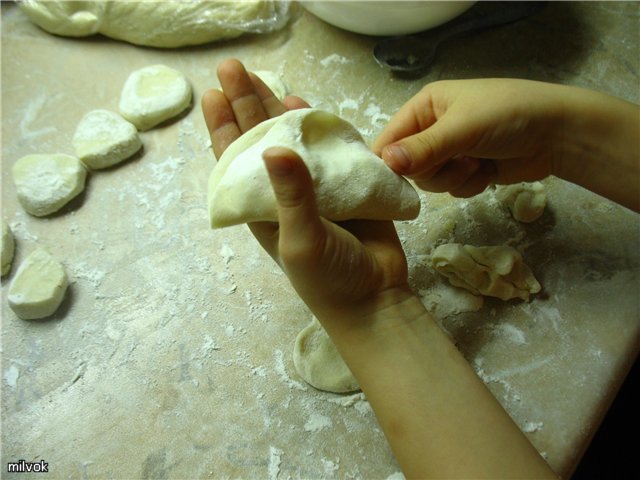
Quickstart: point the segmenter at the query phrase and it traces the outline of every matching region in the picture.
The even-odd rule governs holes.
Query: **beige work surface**
[[[51,36],[29,23],[15,5],[2,4],[2,217],[11,225],[18,244],[12,272],[2,283],[2,462],[46,460],[50,478],[386,478],[400,470],[363,395],[339,395],[319,392],[305,384],[292,367],[292,348],[296,335],[312,318],[283,275],[243,226],[214,231],[207,228],[206,185],[214,160],[198,100],[206,88],[218,86],[214,68],[229,55],[242,59],[249,68],[276,71],[304,98],[353,122],[371,142],[395,111],[426,82],[442,78],[515,76],[582,85],[638,102],[640,59],[638,36],[640,3],[560,3],[523,23],[454,41],[442,49],[432,70],[420,80],[397,79],[375,63],[371,53],[375,39],[339,31],[297,8],[287,28],[277,33],[175,51],[143,48],[102,38],[70,39]],[[559,179],[548,179],[548,206],[540,220],[528,225],[515,222],[489,192],[465,201],[445,195],[422,194],[423,209],[417,221],[397,223],[409,261],[412,284],[497,398],[557,472],[568,477],[639,349],[639,216]],[[71,139],[79,119],[92,108],[116,109],[123,82],[132,70],[159,62],[183,71],[193,83],[194,106],[182,119],[143,133],[144,152],[120,166],[91,174],[84,194],[59,213],[46,218],[32,218],[19,207],[9,171],[12,164],[24,154],[52,152],[73,153]],[[458,297],[427,265],[433,246],[452,241],[481,245],[509,244],[521,250],[544,289],[528,303],[487,299],[479,312],[463,312],[468,296]],[[64,303],[54,317],[44,321],[20,321],[7,306],[7,288],[21,261],[38,246],[47,247],[65,266],[72,281]]]

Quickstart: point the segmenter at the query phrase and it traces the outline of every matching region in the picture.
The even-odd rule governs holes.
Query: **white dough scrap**
[[[296,338],[293,355],[294,366],[299,375],[308,383],[317,389],[336,393],[345,393],[359,390],[359,385],[337,350],[333,342],[316,318],[314,317],[309,325],[302,330]]]
[[[132,123],[140,130],[147,130],[163,122],[180,114],[190,105],[192,97],[192,90],[191,85],[186,76],[179,71],[164,65],[152,65],[132,72],[125,83],[120,97],[119,110],[123,117]]]
[[[19,202],[26,211],[35,216],[44,216],[55,212],[61,208],[84,190],[87,171],[78,158],[64,154],[31,154],[23,157],[16,161],[12,168],[12,174]]]
[[[518,251],[511,247],[505,246],[490,246],[480,247],[452,243],[438,246],[432,254],[432,265],[440,273],[447,277],[450,283],[455,286],[464,288],[475,294],[497,297],[506,300],[517,298],[528,301],[530,294],[538,293],[541,289],[540,285]]]
[[[216,228],[256,221],[277,221],[277,204],[262,157],[263,151],[273,146],[287,147],[300,155],[310,172],[313,182],[320,215],[332,221],[355,219],[390,220],[408,220],[416,217],[420,209],[420,198],[410,183],[395,173],[378,157],[369,150],[358,131],[349,123],[330,113],[314,109],[301,109],[290,111],[259,124],[244,134],[228,147],[211,173],[208,190],[209,213],[212,227]]]
[[[5,221],[1,220],[2,235],[1,240],[2,241],[1,248],[1,276],[5,276],[10,271],[15,251],[15,241],[11,230]]]
[[[517,184],[496,186],[495,193],[496,198],[504,205],[508,208],[515,219],[521,222],[528,223],[535,221],[543,214],[546,204],[546,195],[544,185],[540,182],[526,183],[528,182],[522,182]]]
[[[62,265],[45,250],[40,248],[31,253],[21,264],[9,288],[8,295],[8,301],[9,305],[19,318],[26,320],[45,318],[53,314],[61,304],[68,286],[68,278]]]
[[[117,164],[130,157],[143,146],[136,127],[116,113],[108,110],[94,110],[87,113],[81,120],[76,129],[73,139],[73,144],[77,157],[87,166],[92,169],[103,169]]]

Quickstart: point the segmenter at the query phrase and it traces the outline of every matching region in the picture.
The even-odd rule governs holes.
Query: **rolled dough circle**
[[[310,324],[299,333],[295,342],[293,354],[294,366],[299,375],[309,384],[317,389],[337,393],[353,392],[359,390],[359,385],[337,350],[333,342],[317,319],[313,318]]]

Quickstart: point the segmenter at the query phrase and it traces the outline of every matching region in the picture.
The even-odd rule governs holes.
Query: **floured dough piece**
[[[125,83],[120,97],[119,110],[123,117],[132,123],[140,130],[147,130],[183,112],[191,104],[192,92],[191,85],[185,75],[179,71],[164,65],[152,65],[132,72]]]
[[[496,198],[511,211],[514,218],[520,222],[529,223],[535,221],[543,214],[546,203],[546,195],[544,185],[539,182],[528,183],[523,182],[517,184],[496,186],[495,193]]]
[[[280,101],[289,94],[290,90],[288,86],[282,79],[279,75],[274,72],[270,71],[263,70],[261,71],[254,71],[253,73],[259,77],[274,94]]]
[[[12,174],[19,202],[26,211],[35,216],[44,216],[57,211],[84,190],[87,171],[78,158],[63,154],[33,154],[22,157],[12,166]]]
[[[116,113],[106,110],[95,110],[86,114],[77,126],[73,139],[73,144],[77,157],[87,166],[92,169],[100,169],[112,166],[130,157],[143,146],[135,126]]]
[[[541,291],[540,285],[518,251],[511,247],[500,246],[477,247],[452,243],[438,246],[432,254],[432,265],[439,272],[447,277],[452,285],[464,288],[475,294],[497,297],[506,300],[517,298],[528,301],[530,295]]]
[[[82,37],[100,33],[107,36],[140,45],[168,48],[201,44],[221,39],[237,37],[245,32],[262,33],[281,28],[287,21],[288,2],[265,0],[245,0],[241,1],[213,0],[112,1],[24,0],[18,3],[31,21],[50,33],[63,36]]]
[[[304,160],[312,176],[320,215],[334,221],[353,219],[402,220],[415,218],[419,213],[420,201],[417,193],[409,183],[386,166],[383,161],[369,150],[357,130],[347,122],[332,114],[314,109],[302,109],[290,111],[262,123],[247,132],[228,147],[213,170],[209,180],[208,195],[209,213],[212,227],[216,228],[256,221],[277,221],[276,201],[261,154],[269,147],[277,146],[291,148]]]
[[[13,235],[9,227],[4,220],[1,220],[2,235],[1,240],[2,241],[1,248],[1,276],[6,275],[10,271],[15,249],[15,243]]]
[[[359,390],[359,385],[340,355],[331,339],[316,318],[314,317],[309,325],[302,330],[296,338],[293,355],[294,366],[299,375],[308,383],[317,389],[337,393],[344,393]]]
[[[29,255],[20,266],[10,286],[8,293],[8,301],[9,305],[19,318],[27,320],[44,318],[53,314],[59,307],[64,297],[68,284],[67,276],[62,265],[44,249],[38,249]]]

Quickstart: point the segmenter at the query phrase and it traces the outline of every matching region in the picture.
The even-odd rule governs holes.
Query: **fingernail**
[[[288,157],[282,155],[282,152],[274,148],[266,150],[263,154],[263,159],[268,172],[271,175],[279,177],[285,177],[291,175],[293,172],[294,168],[292,163]]]
[[[397,144],[388,146],[384,149],[382,157],[389,166],[394,170],[401,172],[409,171],[411,166],[411,162],[406,149],[402,146]]]

